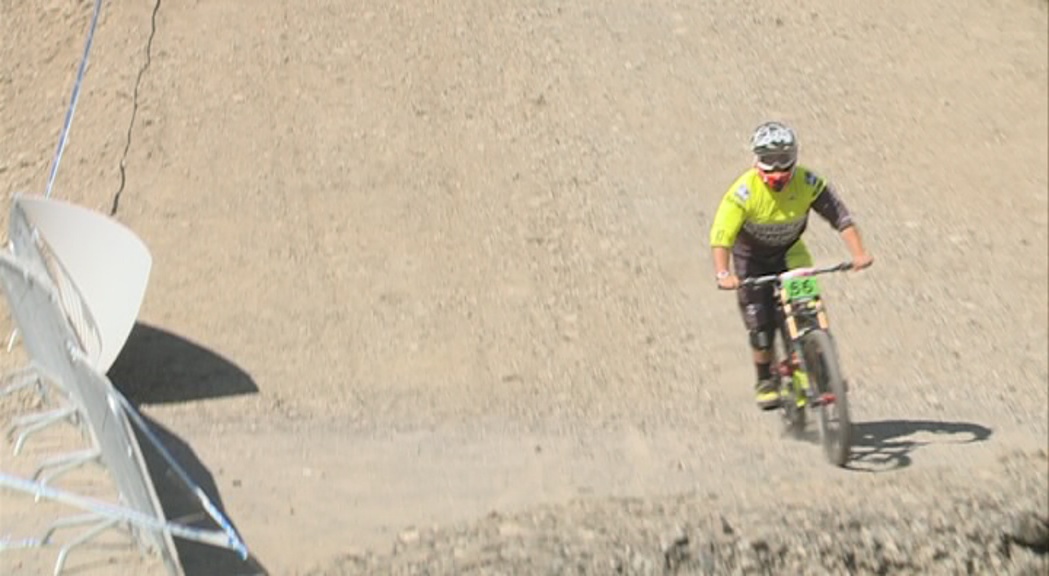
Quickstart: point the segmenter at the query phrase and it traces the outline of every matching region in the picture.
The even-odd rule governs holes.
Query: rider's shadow
[[[985,441],[991,436],[993,430],[981,425],[964,422],[949,422],[926,420],[888,420],[874,422],[852,423],[852,456],[846,467],[851,469],[870,472],[884,472],[906,468],[912,464],[911,454],[920,447],[935,444],[967,444]],[[929,439],[930,434],[936,439]]]

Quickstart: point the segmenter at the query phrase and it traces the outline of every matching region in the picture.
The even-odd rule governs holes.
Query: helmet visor
[[[782,151],[780,152],[770,152],[758,154],[757,159],[758,168],[764,171],[772,172],[789,170],[795,164],[795,155],[790,152]]]

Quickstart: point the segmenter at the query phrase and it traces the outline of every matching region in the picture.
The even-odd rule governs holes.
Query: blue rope
[[[94,35],[100,11],[102,0],[96,0],[90,27],[83,55],[74,85],[69,108],[67,112],[55,155],[53,159],[46,190],[46,197],[50,197],[59,165],[68,139],[68,132],[72,122],[88,60],[88,56],[93,43]]]

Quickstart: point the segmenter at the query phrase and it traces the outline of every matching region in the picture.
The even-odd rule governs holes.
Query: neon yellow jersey
[[[710,245],[731,248],[737,257],[758,257],[763,259],[782,257],[799,241],[807,226],[809,210],[814,209],[838,230],[842,230],[852,223],[849,213],[834,190],[827,182],[805,166],[798,165],[792,178],[784,189],[777,192],[764,183],[756,169],[748,169],[727,189],[720,202],[710,232]]]

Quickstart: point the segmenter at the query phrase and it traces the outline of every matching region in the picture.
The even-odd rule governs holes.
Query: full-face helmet
[[[755,167],[760,174],[764,182],[776,191],[782,190],[790,181],[793,175],[797,160],[797,141],[794,131],[783,123],[770,121],[762,124],[756,128],[751,137],[751,148],[755,156]]]

